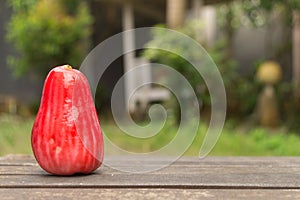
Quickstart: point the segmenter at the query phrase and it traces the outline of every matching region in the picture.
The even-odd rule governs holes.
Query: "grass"
[[[300,156],[300,150],[299,146],[300,142],[300,136],[293,133],[287,133],[281,130],[270,130],[260,127],[256,127],[246,131],[241,131],[234,127],[230,126],[230,124],[226,124],[215,146],[209,155],[220,156]],[[161,132],[154,137],[147,139],[136,139],[125,134],[114,126],[112,123],[103,128],[109,139],[123,149],[139,153],[144,152],[154,151],[167,144],[175,137],[176,129],[175,127],[167,125]],[[191,156],[198,156],[207,128],[206,124],[201,124],[194,140],[184,155]]]
[[[34,119],[32,118],[23,118],[14,116],[6,115],[0,115],[0,156],[7,154],[32,154],[31,147],[30,139],[31,135],[31,130],[33,123]]]
[[[227,123],[217,143],[209,155],[224,156],[300,156],[300,150],[299,145],[300,143],[300,138],[298,135],[281,131],[274,132],[260,127],[252,128],[246,131],[241,131]],[[32,154],[30,143],[31,128],[33,124],[34,118],[24,118],[6,115],[0,115],[0,156],[8,154]],[[102,128],[109,139],[120,148],[137,153],[153,151],[157,150],[169,143],[176,135],[177,128],[168,123],[156,136],[143,139],[139,139],[126,135],[111,122],[106,122],[103,119],[102,124]],[[198,133],[185,154],[189,156],[197,156],[199,152],[207,127],[202,123],[199,128]],[[186,132],[186,140],[190,139],[188,130]]]
[[[300,137],[292,133],[286,133],[278,132],[274,133],[263,128],[255,128],[246,133],[231,132],[231,130],[225,129],[220,138],[218,142],[212,152],[213,155],[229,155],[238,156],[242,155],[253,156],[300,156],[300,150],[299,146],[300,142]]]

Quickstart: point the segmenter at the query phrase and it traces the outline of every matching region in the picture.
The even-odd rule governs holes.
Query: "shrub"
[[[12,43],[18,55],[12,55],[8,57],[8,63],[16,76],[21,76],[32,70],[39,78],[43,78],[52,67],[68,63],[74,66],[78,66],[87,50],[88,39],[91,32],[91,27],[92,19],[87,5],[84,1],[54,0],[29,0],[25,1],[19,0],[8,0],[12,8],[13,12],[7,28],[7,40]]]

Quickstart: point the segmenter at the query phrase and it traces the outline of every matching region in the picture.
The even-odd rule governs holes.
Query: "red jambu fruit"
[[[49,173],[59,175],[88,174],[100,167],[103,161],[103,139],[102,132],[92,96],[87,79],[81,72],[68,65],[54,67],[49,73],[45,81],[39,110],[33,126],[31,140],[33,153],[37,161],[42,168]]]

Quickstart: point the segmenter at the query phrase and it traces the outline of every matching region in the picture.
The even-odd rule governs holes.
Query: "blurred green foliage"
[[[88,39],[91,33],[91,25],[93,20],[86,2],[78,0],[74,1],[66,0],[9,0],[9,4],[12,8],[13,12],[7,27],[7,40],[12,43],[18,55],[12,55],[8,57],[8,62],[16,76],[21,76],[30,71],[34,71],[38,78],[44,78],[50,69],[58,65],[69,64],[75,67],[79,65],[88,49]]]
[[[244,133],[240,133],[235,129],[233,130],[227,127],[226,127],[221,135],[219,140],[211,154],[215,155],[215,154],[223,156],[224,155],[240,155],[263,156],[299,156],[300,152],[297,144],[300,140],[299,136],[293,132],[286,132],[282,130],[273,131],[262,127],[254,127]]]
[[[34,119],[30,117],[28,118],[24,118],[11,115],[7,115],[1,114],[0,119],[0,156],[2,156],[6,154],[16,154],[20,153],[25,154],[32,154],[31,147],[30,134],[31,136],[31,129],[33,125],[33,121]]]
[[[300,10],[300,1],[298,0],[271,0],[273,1],[267,0],[243,0],[241,4],[243,10],[247,15],[250,20],[254,26],[258,27],[266,24],[270,21],[267,18],[271,16],[269,14],[273,11],[283,11],[285,19],[288,24],[292,24],[292,11],[295,10]]]
[[[292,11],[296,9],[300,9],[300,1],[296,0],[287,1],[281,0],[270,1],[268,0],[244,0],[242,1],[233,1],[227,4],[219,4],[217,11],[217,20],[219,28],[219,38],[212,47],[207,47],[199,35],[202,31],[202,22],[190,20],[186,21],[184,25],[177,30],[187,35],[203,45],[215,63],[222,76],[226,90],[227,98],[227,111],[228,116],[237,117],[246,117],[255,112],[255,108],[259,93],[261,90],[262,85],[257,82],[255,75],[257,64],[267,59],[271,59],[281,63],[284,68],[291,58],[291,50],[292,44],[290,35],[292,26]],[[148,43],[152,46],[171,46],[172,49],[176,49],[177,55],[165,51],[149,49],[145,50],[143,55],[149,59],[172,67],[177,70],[187,78],[198,96],[199,100],[203,102],[203,108],[210,106],[210,97],[203,81],[203,80],[190,63],[183,59],[180,55],[186,55],[192,59],[198,56],[200,61],[202,55],[197,55],[188,45],[183,43],[175,38],[171,38],[162,31],[153,33],[153,40]],[[252,72],[243,74],[238,71],[238,67],[241,68],[232,58],[232,51],[233,39],[237,29],[243,26],[250,27],[266,27],[267,32],[271,36],[266,38],[265,44],[267,49],[266,56],[261,58],[253,63],[253,68]],[[288,122],[286,125],[293,130],[297,129],[299,114],[299,109],[295,109],[297,103],[291,100],[287,101],[286,96],[293,96],[293,89],[291,83],[287,82],[275,86],[279,102],[280,112],[283,122]],[[272,23],[277,23],[270,20],[273,14],[282,16],[285,23],[282,43],[278,44],[272,44],[272,29],[268,30],[268,26]]]
[[[212,151],[209,155],[222,156],[300,156],[300,151],[299,147],[300,139],[299,135],[292,132],[287,132],[283,129],[273,130],[265,129],[261,127],[254,127],[247,130],[241,129],[229,121],[228,120],[217,143]],[[102,119],[101,122],[102,129],[107,137],[116,145],[123,149],[137,153],[154,151],[161,148],[170,142],[176,136],[177,128],[168,120],[158,134],[152,137],[143,139],[139,139],[130,136],[121,130],[109,119]],[[32,154],[30,139],[31,130],[34,120],[33,118],[25,118],[9,115],[0,115],[0,156],[2,156],[10,153],[19,154]],[[208,127],[205,123],[201,123],[197,135],[185,154],[191,156],[198,156],[199,151]],[[107,151],[106,154],[113,153]],[[189,132],[186,133],[188,136]]]
[[[300,10],[300,0],[275,0],[271,1],[267,0],[244,0],[240,4],[243,12],[247,17],[250,21],[253,27],[265,27],[272,26],[272,23],[277,23],[271,20],[274,15],[278,15],[282,18],[284,25],[284,34],[282,38],[282,43],[276,46],[272,44],[272,28],[268,33],[267,41],[266,46],[270,58],[277,61],[282,65],[283,69],[283,73],[287,73],[285,69],[287,65],[291,63],[292,55],[292,48],[293,44],[292,40],[293,16],[293,10]],[[299,119],[300,115],[300,111],[299,100],[295,99],[294,88],[292,81],[282,82],[276,86],[276,93],[278,98],[281,117],[282,122],[284,123],[286,127],[292,130],[299,132],[300,128]],[[281,18],[276,18],[277,20]]]
[[[237,63],[232,59],[228,57],[227,52],[228,40],[221,38],[211,47],[207,47],[200,37],[196,34],[201,33],[202,26],[200,21],[190,20],[185,23],[178,31],[190,37],[204,46],[207,52],[216,65],[222,76],[227,95],[228,111],[229,114],[237,114],[245,116],[253,111],[255,104],[258,90],[258,86],[253,78],[241,75],[237,70]],[[181,40],[176,37],[172,38],[168,32],[163,29],[156,29],[153,33],[153,38],[146,46],[146,48],[143,53],[143,56],[152,61],[167,65],[175,69],[187,79],[193,88],[200,102],[202,102],[202,108],[205,109],[210,107],[210,94],[201,76],[193,66],[193,65],[183,58],[200,62],[209,72],[212,68],[210,63],[201,63],[202,62],[207,62],[207,54],[193,49],[185,39]],[[164,46],[174,50],[173,54],[170,52],[152,48],[147,48],[147,46],[156,47]]]

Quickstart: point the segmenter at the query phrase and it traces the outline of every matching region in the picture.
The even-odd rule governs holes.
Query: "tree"
[[[34,72],[38,78],[44,78],[45,76],[52,67],[68,63],[74,66],[78,66],[87,50],[88,41],[91,31],[92,18],[89,12],[88,7],[84,1],[56,0],[29,0],[25,1],[19,0],[9,0],[9,3],[12,8],[13,12],[7,28],[7,40],[12,43],[18,55],[12,55],[8,57],[8,63],[16,76],[21,76],[30,71]]]

